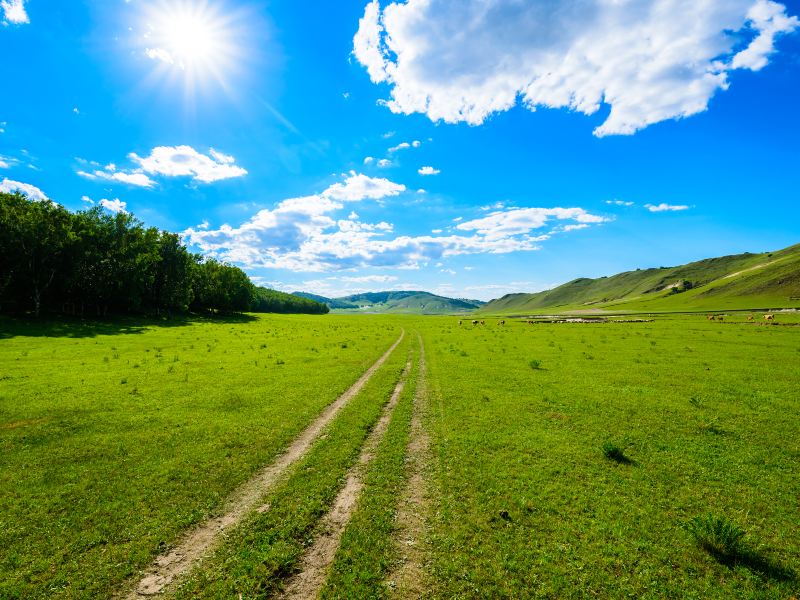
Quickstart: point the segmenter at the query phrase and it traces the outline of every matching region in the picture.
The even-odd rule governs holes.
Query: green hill
[[[387,291],[358,294],[336,298],[328,298],[303,292],[296,292],[295,295],[326,303],[334,312],[357,313],[434,314],[448,314],[472,312],[481,307],[484,303],[478,300],[456,299],[444,297],[422,291]]]
[[[491,314],[525,314],[545,311],[572,312],[647,312],[694,311],[800,307],[800,244],[779,251],[755,254],[749,253],[707,259],[680,266],[640,269],[598,279],[580,278],[548,291],[530,294],[509,294],[486,304],[479,312]]]

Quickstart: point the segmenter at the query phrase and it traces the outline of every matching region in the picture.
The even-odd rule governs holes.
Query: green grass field
[[[219,513],[232,490],[280,453],[323,409],[358,378],[406,329],[405,341],[264,500],[268,510],[251,514],[169,595],[180,598],[267,598],[281,589],[293,574],[350,469],[410,356],[414,365],[385,435],[364,475],[364,487],[321,592],[324,598],[393,597],[389,574],[398,563],[396,510],[408,478],[406,448],[419,368],[416,331],[426,343],[426,425],[430,438],[426,540],[422,541],[428,598],[789,598],[800,593],[800,412],[800,315],[780,314],[776,325],[746,322],[744,314],[709,323],[703,316],[667,316],[648,323],[547,324],[461,325],[452,317],[262,315],[221,321],[187,320],[168,323],[55,324],[0,320],[0,598],[106,598],[118,592],[188,527]]]

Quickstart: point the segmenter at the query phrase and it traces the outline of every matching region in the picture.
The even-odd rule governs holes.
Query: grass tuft
[[[541,361],[537,359],[533,359],[529,361],[529,365],[531,369],[536,370],[540,370],[541,368]]]
[[[702,516],[697,516],[687,523],[686,528],[693,537],[698,545],[718,559],[732,560],[741,557],[745,554],[745,547],[743,541],[746,531],[724,516],[718,516],[710,513]]]
[[[630,463],[631,461],[625,454],[625,448],[613,441],[609,440],[604,442],[601,448],[605,457],[616,462],[626,464]]]

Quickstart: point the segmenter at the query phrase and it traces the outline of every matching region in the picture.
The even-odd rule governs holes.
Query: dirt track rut
[[[379,419],[365,442],[357,463],[348,472],[345,484],[337,496],[330,511],[323,517],[320,523],[322,532],[302,559],[299,573],[290,579],[281,597],[288,600],[303,600],[317,597],[326,580],[329,568],[333,561],[344,531],[355,509],[364,484],[363,479],[366,469],[374,457],[377,448],[387,431],[393,412],[403,392],[411,364],[410,359]]]
[[[258,507],[263,497],[275,484],[290,466],[302,458],[323,430],[349,401],[357,395],[373,375],[385,362],[406,336],[403,330],[398,339],[355,383],[324,410],[290,445],[275,461],[261,470],[232,493],[225,506],[222,515],[203,522],[188,532],[167,552],[157,557],[136,583],[117,596],[126,600],[138,600],[159,595],[169,586],[186,573],[214,547],[223,533],[240,522],[246,515]]]

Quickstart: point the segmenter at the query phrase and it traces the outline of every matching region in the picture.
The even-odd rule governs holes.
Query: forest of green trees
[[[170,314],[174,312],[269,312],[325,314],[329,307],[315,301],[255,286],[241,269],[189,252],[177,234],[149,227],[128,213],[111,214],[98,207],[73,213],[53,202],[32,200],[20,193],[0,193],[0,313],[53,313],[94,317],[115,314]]]

